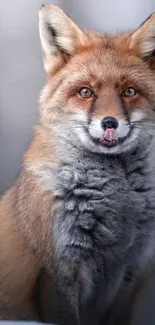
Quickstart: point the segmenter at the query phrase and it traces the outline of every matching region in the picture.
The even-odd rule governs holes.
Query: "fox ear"
[[[133,33],[130,37],[130,48],[136,51],[137,53],[141,58],[146,60],[151,58],[151,57],[155,56],[155,13],[154,13]]]
[[[45,70],[50,73],[53,69],[57,69],[62,63],[64,61],[68,60],[70,56],[74,55],[78,49],[78,48],[86,46],[88,39],[86,35],[61,9],[54,5],[48,4],[42,6],[39,12],[39,29],[42,47],[44,52],[44,62]]]

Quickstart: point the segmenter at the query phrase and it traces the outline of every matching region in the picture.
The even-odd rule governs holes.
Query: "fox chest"
[[[57,297],[64,296],[65,306],[68,304],[76,317],[75,325],[79,316],[77,311],[81,310],[82,318],[89,321],[84,324],[94,324],[93,316],[100,315],[100,311],[104,312],[111,301],[116,295],[121,285],[126,273],[132,269],[141,253],[135,254],[133,250],[137,239],[143,233],[144,243],[147,235],[147,223],[151,213],[148,207],[150,194],[148,193],[144,179],[144,174],[137,172],[131,173],[130,177],[127,176],[122,165],[118,160],[103,163],[88,163],[79,162],[72,166],[68,164],[57,170],[52,170],[52,176],[48,176],[55,198],[55,204],[53,210],[52,240],[54,244],[55,257],[57,266],[52,282],[56,283],[56,293]],[[132,254],[132,263],[130,257]],[[110,295],[113,291],[113,297]],[[69,320],[71,315],[69,311]]]
[[[66,269],[66,274],[74,271],[78,268],[82,268],[82,272],[91,273],[91,267],[94,274],[99,269],[104,271],[115,268],[119,264],[119,260],[123,260],[128,251],[133,244],[137,233],[137,225],[140,219],[145,213],[145,205],[144,198],[137,192],[132,187],[125,175],[122,165],[115,161],[115,163],[108,162],[104,166],[98,163],[83,167],[80,163],[75,166],[66,166],[59,170],[53,177],[54,191],[56,198],[54,210],[52,235],[55,247],[56,257],[64,269],[64,274]],[[90,269],[87,268],[86,264],[90,264]]]

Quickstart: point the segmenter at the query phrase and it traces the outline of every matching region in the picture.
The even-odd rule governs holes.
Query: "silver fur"
[[[35,166],[35,171],[46,184],[55,194],[54,216],[52,237],[54,241],[55,255],[57,262],[56,273],[57,289],[69,306],[70,313],[74,315],[72,322],[70,316],[63,321],[58,318],[60,324],[99,325],[102,318],[104,324],[127,324],[127,320],[116,323],[118,311],[121,305],[121,312],[125,310],[129,303],[132,291],[139,279],[145,272],[146,267],[154,255],[155,245],[155,187],[152,181],[152,169],[150,162],[150,155],[152,151],[152,145],[151,136],[142,133],[136,141],[136,145],[127,152],[115,156],[95,153],[85,149],[81,144],[75,146],[75,136],[70,133],[70,138],[59,139],[57,146],[61,151],[67,162],[62,166],[45,165]],[[61,301],[58,311],[61,315]],[[51,299],[55,300],[51,290]],[[110,316],[107,311],[111,307]]]

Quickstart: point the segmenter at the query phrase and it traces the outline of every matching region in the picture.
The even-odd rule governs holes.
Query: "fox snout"
[[[128,121],[124,119],[118,121],[115,117],[111,116],[107,116],[102,119],[95,119],[90,122],[89,127],[90,136],[94,139],[98,140],[101,144],[103,144],[107,146],[113,146],[117,144],[117,143],[128,135],[130,131],[130,125]]]
[[[104,142],[108,144],[109,145],[113,145],[117,140],[117,132],[116,130],[118,126],[118,122],[114,117],[108,116],[102,119],[104,120],[101,121],[101,125],[105,132],[104,133]]]

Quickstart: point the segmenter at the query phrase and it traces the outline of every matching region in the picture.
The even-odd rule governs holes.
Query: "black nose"
[[[118,122],[115,118],[108,116],[104,118],[101,122],[102,129],[103,127],[106,131],[107,128],[111,128],[116,129],[118,126]]]

